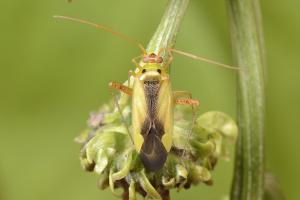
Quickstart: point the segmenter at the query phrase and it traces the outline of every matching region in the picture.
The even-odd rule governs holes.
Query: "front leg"
[[[124,93],[130,96],[132,96],[132,89],[122,84],[117,82],[111,81],[109,84],[109,88],[119,90],[119,91]]]

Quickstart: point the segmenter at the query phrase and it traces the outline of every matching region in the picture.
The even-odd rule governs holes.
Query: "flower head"
[[[102,106],[98,112],[92,114],[88,122],[88,128],[77,137],[76,141],[82,145],[80,156],[81,164],[85,170],[94,172],[99,175],[99,188],[104,189],[109,187],[113,194],[123,199],[135,200],[137,193],[145,197],[156,199],[169,199],[169,190],[173,188],[182,189],[187,189],[193,185],[201,183],[208,185],[212,185],[212,179],[211,172],[214,168],[219,158],[227,158],[226,141],[234,142],[237,135],[237,127],[234,121],[228,116],[221,112],[213,111],[205,113],[199,116],[194,120],[190,119],[191,111],[180,106],[175,109],[174,123],[173,142],[172,148],[164,165],[160,170],[154,173],[146,170],[141,162],[138,154],[135,150],[129,135],[131,128],[131,112],[129,101],[127,95],[121,95],[118,104],[119,109],[114,105],[113,101]],[[120,187],[122,191],[116,191]]]

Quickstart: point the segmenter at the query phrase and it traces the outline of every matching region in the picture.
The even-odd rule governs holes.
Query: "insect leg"
[[[138,62],[137,59],[138,59],[143,56],[145,55],[140,55],[138,56],[133,58],[132,61],[135,65],[141,72],[142,68]]]
[[[109,84],[109,88],[118,90],[130,96],[132,96],[132,89],[122,84],[117,82],[111,81]]]
[[[175,100],[175,104],[182,105],[190,105],[192,106],[193,114],[194,116],[196,113],[197,109],[199,105],[200,104],[198,100],[194,99],[192,99],[192,94],[190,92],[186,91],[174,91],[173,94]],[[188,97],[186,98],[180,98],[182,97]]]
[[[186,99],[180,98],[181,99],[176,99],[175,103],[179,105],[191,105],[194,110],[195,106],[199,106],[199,101],[195,99],[187,98]]]
[[[173,94],[175,100],[175,104],[180,105],[190,105],[192,108],[193,118],[193,122],[195,121],[197,110],[198,112],[199,101],[195,99],[192,99],[192,94],[190,92],[184,91],[174,91]],[[182,97],[188,97],[186,98],[180,98]]]
[[[196,112],[197,114],[199,104],[200,104],[198,100],[194,99],[192,99],[192,94],[190,92],[184,91],[174,91],[173,94],[175,100],[175,104],[180,105],[190,105],[192,109],[193,117],[193,124],[194,124],[196,117]],[[188,97],[186,98],[180,98],[182,97]]]
[[[184,91],[174,91],[173,94],[175,100],[175,104],[180,105],[190,105],[192,108],[193,117],[192,122],[192,126],[194,126],[196,119],[196,115],[198,110],[199,102],[198,100],[194,99],[192,99],[192,95],[190,92]],[[190,139],[192,131],[192,127],[191,130],[189,130],[187,137],[187,144],[186,144],[188,147],[188,143]],[[186,148],[183,153],[183,157],[184,157],[186,153]],[[181,97],[185,97],[186,98],[181,98]]]

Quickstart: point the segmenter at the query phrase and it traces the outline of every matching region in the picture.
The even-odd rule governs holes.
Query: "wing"
[[[165,132],[161,139],[162,142],[164,146],[168,153],[170,151],[172,144],[173,121],[173,114],[174,104],[172,91],[171,86],[169,79],[168,79],[161,81],[161,84],[158,97],[157,108],[157,115],[158,119],[163,126],[164,128],[164,132]]]
[[[170,151],[172,143],[173,114],[173,97],[169,80],[165,80],[158,83],[157,81],[150,81],[146,83],[137,79],[136,79],[133,87],[132,108],[133,130],[133,138],[135,147],[140,156],[142,162],[147,169],[151,171],[157,171],[163,166],[167,158],[168,152]]]
[[[137,151],[138,152],[140,152],[143,142],[144,144],[144,139],[142,135],[141,136],[141,131],[143,124],[145,121],[147,114],[147,106],[143,84],[144,83],[137,78],[135,78],[133,86],[132,105],[132,116],[133,136],[134,144]]]

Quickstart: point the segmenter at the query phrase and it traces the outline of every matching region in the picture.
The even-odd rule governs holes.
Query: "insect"
[[[137,69],[129,72],[130,77],[133,77],[133,84],[127,86],[117,82],[110,82],[109,86],[122,92],[132,96],[132,122],[133,130],[132,134],[128,133],[132,139],[135,149],[138,153],[141,160],[146,169],[153,172],[162,168],[172,147],[173,117],[174,106],[177,104],[184,105],[190,105],[194,108],[199,106],[199,101],[191,98],[191,93],[184,91],[173,91],[168,73],[168,69],[173,59],[171,51],[196,59],[202,60],[211,63],[228,68],[237,68],[196,56],[192,54],[173,49],[162,49],[156,54],[153,52],[147,53],[144,47],[139,43],[125,35],[122,34],[102,25],[80,19],[63,16],[55,16],[55,18],[70,20],[86,24],[111,33],[115,35],[139,46],[143,53],[142,55],[132,59],[132,61]],[[167,51],[169,55],[169,58],[166,62],[161,55],[163,51]],[[136,59],[142,58],[144,64],[140,65]]]

